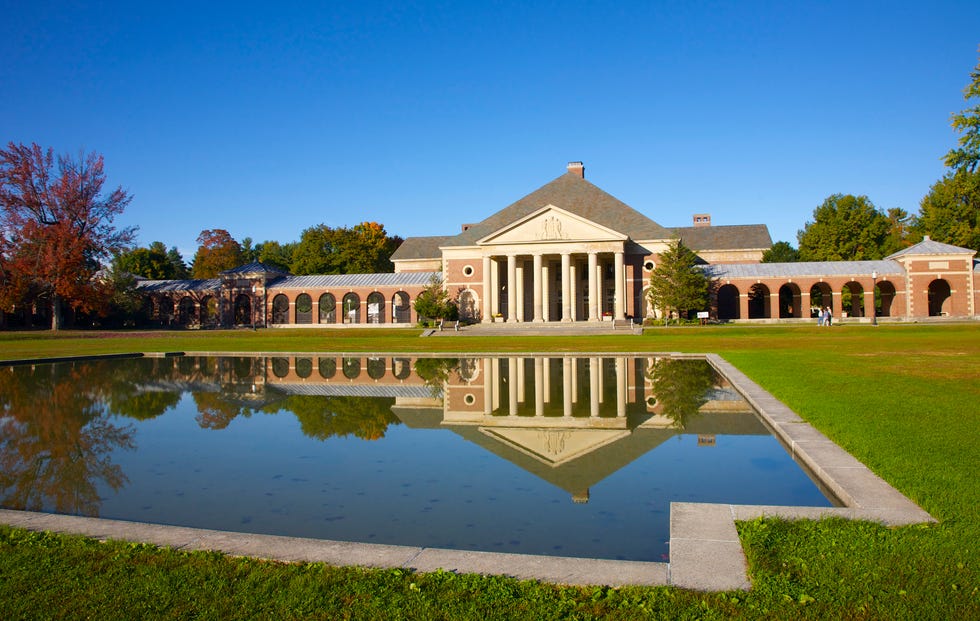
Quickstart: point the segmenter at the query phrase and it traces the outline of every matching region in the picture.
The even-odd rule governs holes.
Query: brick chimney
[[[576,175],[584,179],[584,164],[581,162],[569,162],[567,166],[568,172]]]
[[[711,218],[710,214],[693,214],[693,227],[711,227]]]

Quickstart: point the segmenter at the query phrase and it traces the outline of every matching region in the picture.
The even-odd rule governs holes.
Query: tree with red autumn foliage
[[[197,238],[199,246],[192,262],[192,277],[198,279],[215,278],[220,272],[240,266],[243,262],[243,255],[241,245],[225,229],[215,229],[213,230],[203,230]]]
[[[54,156],[52,149],[43,150],[38,144],[26,145],[10,142],[6,149],[0,150],[0,310],[11,311],[18,305],[43,302],[51,308],[51,329],[60,329],[63,306],[87,312],[101,311],[111,292],[106,284],[94,277],[109,256],[129,246],[135,232],[134,228],[116,229],[112,221],[125,210],[133,197],[120,187],[106,195],[101,194],[105,178],[103,157],[97,153],[83,154],[76,159],[69,156]]]

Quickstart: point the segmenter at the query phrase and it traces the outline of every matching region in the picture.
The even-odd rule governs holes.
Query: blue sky
[[[138,225],[141,246],[156,240],[179,247],[189,262],[201,229],[225,228],[237,239],[294,241],[312,225],[349,226],[366,220],[382,222],[389,234],[407,236],[455,234],[463,222],[477,222],[565,172],[567,161],[584,161],[588,180],[665,226],[689,226],[692,213],[711,213],[714,224],[767,223],[773,239],[791,242],[824,198],[834,193],[866,194],[882,211],[895,206],[916,213],[921,198],[944,173],[941,158],[956,142],[949,115],[966,107],[962,92],[979,57],[980,2],[422,2],[210,3],[7,2],[0,30],[0,140],[48,145],[58,153],[101,152],[112,184],[128,189],[135,197],[119,225]]]

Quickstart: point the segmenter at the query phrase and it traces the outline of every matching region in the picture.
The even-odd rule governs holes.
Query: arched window
[[[385,309],[385,299],[383,295],[377,292],[373,292],[367,296],[367,303],[368,323],[375,324],[383,323],[386,312]]]
[[[466,321],[475,321],[477,318],[477,302],[475,293],[471,289],[467,289],[460,292],[458,300],[459,318]]]
[[[771,318],[770,303],[770,292],[768,287],[760,282],[750,287],[748,304],[749,308],[749,319],[766,318]]]
[[[811,308],[810,313],[811,318],[816,318],[819,314],[821,309],[828,308],[833,312],[833,298],[830,286],[826,283],[815,283],[810,290],[810,304]]]
[[[235,325],[248,325],[252,323],[251,300],[250,296],[245,294],[240,294],[235,298],[234,315],[234,321]]]
[[[878,316],[884,317],[888,317],[892,316],[891,309],[896,293],[896,289],[892,283],[887,281],[883,281],[878,283],[875,291],[877,312]]]
[[[289,312],[289,299],[283,294],[278,294],[273,298],[272,313],[272,324],[287,324],[289,320],[288,316]]]
[[[168,297],[162,297],[159,301],[159,319],[166,323],[170,323],[174,317],[174,303],[172,299]]]
[[[392,299],[392,303],[393,323],[411,323],[411,305],[409,295],[403,291],[396,292]]]
[[[795,318],[802,317],[801,302],[801,293],[799,287],[795,284],[790,283],[781,286],[778,293],[779,303],[778,314],[779,318]]]
[[[319,299],[319,323],[324,324],[331,324],[336,323],[336,301],[334,295],[330,293],[323,293]]]
[[[295,359],[295,369],[297,376],[304,379],[310,377],[312,373],[312,359],[304,357]]]
[[[181,325],[191,325],[197,321],[194,301],[189,297],[183,297],[178,304],[178,323]]]
[[[336,358],[332,358],[322,357],[318,359],[318,371],[320,376],[325,379],[330,379],[334,377],[336,373]]]
[[[295,304],[295,324],[312,324],[312,300],[311,296],[305,293],[301,293],[296,299]]]
[[[717,307],[718,319],[722,321],[736,319],[740,319],[739,291],[737,287],[730,284],[726,284],[719,288],[717,296]]]
[[[361,362],[359,358],[344,358],[342,363],[344,376],[350,379],[356,379],[360,374],[361,366]]]
[[[282,357],[277,357],[272,359],[272,371],[275,376],[279,378],[283,378],[287,376],[289,372],[289,359]]]
[[[928,293],[929,316],[943,316],[949,314],[949,302],[951,295],[951,288],[948,282],[943,279],[936,279],[929,284]]]
[[[852,281],[847,283],[842,287],[841,294],[841,302],[842,310],[850,317],[861,317],[865,316],[864,307],[864,288],[859,282]]]
[[[392,373],[394,377],[400,380],[406,379],[410,374],[412,369],[411,360],[408,358],[392,358]]]
[[[376,380],[384,377],[386,369],[386,362],[384,358],[368,358],[367,365],[367,372],[369,377]]]
[[[201,311],[201,325],[212,325],[217,323],[218,315],[218,302],[216,298],[212,296],[205,296],[202,300],[200,305]]]
[[[361,322],[360,299],[357,294],[351,292],[344,296],[342,305],[343,317],[343,323],[348,324],[357,324]]]

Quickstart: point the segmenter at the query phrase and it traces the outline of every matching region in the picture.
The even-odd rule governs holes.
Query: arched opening
[[[802,317],[801,298],[801,293],[799,287],[793,283],[789,283],[781,286],[778,293],[779,301],[779,318],[797,318]]]
[[[936,279],[929,284],[928,293],[929,316],[945,316],[949,314],[949,303],[951,295],[951,289],[949,283],[943,279]]]
[[[279,294],[274,297],[272,307],[272,324],[287,324],[289,320],[288,318],[289,308],[289,299],[283,294]]]
[[[735,285],[727,284],[722,286],[718,289],[717,300],[717,313],[718,319],[723,321],[728,320],[739,319],[740,310],[739,303],[739,290]]]
[[[272,373],[278,378],[283,378],[287,376],[289,372],[289,359],[282,357],[277,357],[272,359]]]
[[[384,377],[386,370],[386,362],[384,358],[368,358],[367,363],[367,372],[369,377],[376,380]]]
[[[202,300],[200,305],[201,311],[201,324],[207,326],[213,325],[217,323],[218,315],[218,302],[216,298],[212,296],[205,296]]]
[[[821,282],[813,285],[810,290],[810,314],[811,318],[815,318],[819,316],[821,309],[828,308],[833,312],[833,298],[830,286],[826,283]]]
[[[407,358],[392,358],[392,374],[396,379],[403,380],[409,377],[412,369],[411,364],[411,360]]]
[[[235,377],[239,379],[248,379],[253,375],[252,362],[253,359],[248,357],[237,357],[233,359],[232,366]]]
[[[357,324],[361,322],[360,299],[358,295],[352,292],[344,296],[342,305],[343,313],[343,323],[348,324]]]
[[[392,323],[411,323],[411,305],[409,296],[405,291],[400,291],[395,293],[392,299]]]
[[[469,322],[477,321],[477,302],[475,293],[471,289],[466,289],[459,293],[458,302],[459,318],[464,321]]]
[[[195,302],[189,297],[183,297],[178,304],[178,324],[186,326],[196,322]]]
[[[312,372],[312,359],[304,357],[295,359],[295,373],[301,378],[307,378],[311,376]]]
[[[312,300],[311,296],[305,293],[301,293],[295,300],[295,324],[312,324]]]
[[[385,315],[385,299],[383,295],[378,292],[373,292],[367,296],[367,307],[368,323],[373,324],[378,324],[383,323]]]
[[[168,297],[163,297],[159,299],[159,319],[166,324],[170,324],[174,318],[174,303],[172,299]]]
[[[361,362],[359,358],[344,358],[342,364],[344,376],[349,379],[355,379],[360,375],[361,367]]]
[[[760,282],[750,287],[748,299],[748,309],[749,319],[753,319],[770,318],[770,292],[768,287]]]
[[[894,286],[891,282],[883,281],[877,284],[875,293],[877,312],[878,316],[883,317],[888,317],[892,316],[892,305],[895,299],[896,291]]]
[[[250,296],[245,294],[240,294],[235,298],[234,309],[234,323],[239,326],[252,324],[251,300]]]
[[[318,359],[318,371],[320,376],[325,379],[330,379],[334,377],[336,373],[336,368],[337,366],[335,358],[322,357]]]
[[[318,322],[322,324],[331,324],[336,323],[336,300],[333,294],[329,293],[323,293],[319,299],[319,315]]]
[[[841,292],[841,307],[846,317],[865,317],[864,302],[864,291],[863,286],[859,283],[854,281],[850,281],[843,286]]]

